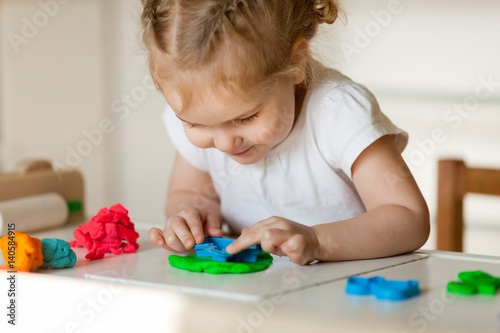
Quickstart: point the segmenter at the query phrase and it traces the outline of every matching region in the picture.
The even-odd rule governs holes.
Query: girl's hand
[[[154,244],[162,247],[169,251],[184,252],[193,248],[195,244],[202,244],[205,236],[218,237],[222,237],[221,224],[218,219],[208,212],[194,208],[187,208],[182,210],[175,215],[170,216],[167,220],[163,231],[157,228],[150,229],[148,236],[149,240]]]
[[[257,223],[248,229],[243,229],[241,236],[226,248],[226,252],[233,254],[237,253],[249,247],[259,243],[264,251],[282,256],[283,255],[287,256],[294,262],[300,265],[305,265],[317,259],[320,250],[318,238],[313,228],[279,217],[271,217]]]

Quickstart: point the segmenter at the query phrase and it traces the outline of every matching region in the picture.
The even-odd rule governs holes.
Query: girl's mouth
[[[231,155],[235,156],[239,156],[243,155],[247,153],[252,149],[255,147],[253,146],[251,146],[251,147],[245,150],[238,153],[231,153]]]

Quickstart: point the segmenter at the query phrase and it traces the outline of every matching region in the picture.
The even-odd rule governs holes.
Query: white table
[[[181,271],[168,265],[168,256],[172,254],[147,242],[147,228],[138,225],[140,248],[136,254],[108,255],[102,260],[90,261],[84,259],[86,249],[76,249],[78,260],[74,268],[58,270],[39,270],[34,273],[17,273],[16,327],[7,324],[6,310],[8,285],[5,277],[0,277],[0,301],[4,310],[0,317],[0,332],[127,332],[157,330],[161,332],[354,332],[500,332],[500,296],[456,296],[445,291],[447,281],[456,280],[458,272],[479,269],[500,277],[500,258],[446,252],[426,251],[384,259],[316,264],[302,267],[294,264],[286,258],[275,257],[275,263],[266,271],[240,275],[214,275]],[[353,275],[372,276],[380,275],[388,279],[416,279],[420,281],[421,295],[402,302],[379,301],[371,296],[358,297],[345,295],[346,278]],[[75,225],[32,234],[40,238],[59,238],[71,241]]]

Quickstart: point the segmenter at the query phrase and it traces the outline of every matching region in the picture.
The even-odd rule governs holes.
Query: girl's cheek
[[[276,133],[268,126],[262,126],[257,129],[253,135],[252,141],[256,144],[267,144],[272,142],[274,138]]]
[[[213,139],[207,133],[203,133],[202,131],[190,129],[186,131],[186,135],[188,139],[191,143],[199,148],[205,149],[208,148],[212,148],[213,146]]]
[[[256,143],[264,144],[273,143],[274,141],[282,139],[283,133],[289,131],[291,122],[290,120],[280,114],[275,114],[264,121],[260,122],[260,125],[255,132],[254,139]]]

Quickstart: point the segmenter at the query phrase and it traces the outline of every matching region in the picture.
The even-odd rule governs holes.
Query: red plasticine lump
[[[118,256],[121,252],[130,253],[135,253],[139,246],[136,241],[140,235],[135,230],[134,225],[129,219],[128,212],[121,204],[117,203],[109,208],[103,208],[88,222],[78,227],[73,233],[76,240],[70,242],[72,247],[84,247],[89,251],[85,257],[90,260],[101,259],[104,257],[105,253],[110,252]]]

